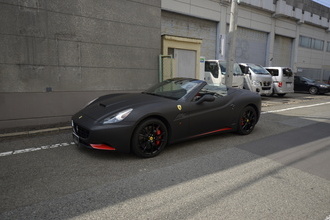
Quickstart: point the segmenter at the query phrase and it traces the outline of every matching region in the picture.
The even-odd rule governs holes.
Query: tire
[[[253,107],[249,106],[246,106],[242,111],[239,118],[238,125],[238,129],[237,131],[239,134],[246,135],[250,134],[253,130],[257,122],[257,115],[256,111]]]
[[[134,154],[140,157],[146,158],[150,158],[156,156],[163,150],[167,143],[168,135],[167,128],[163,122],[155,118],[151,118],[141,122],[136,128],[133,134],[132,139],[132,150]]]
[[[287,94],[285,93],[280,93],[282,94],[276,94],[280,97],[283,97]]]
[[[313,86],[309,88],[309,93],[313,95],[319,94],[318,93],[318,88]]]

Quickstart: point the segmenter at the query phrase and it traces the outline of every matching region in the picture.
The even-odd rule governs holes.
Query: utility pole
[[[238,6],[239,0],[231,0],[230,22],[229,29],[228,37],[229,47],[228,53],[227,68],[226,72],[227,76],[225,82],[228,87],[232,87],[234,68],[235,59],[236,43],[237,22]]]

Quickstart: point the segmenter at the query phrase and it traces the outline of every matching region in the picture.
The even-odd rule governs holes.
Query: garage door
[[[236,49],[236,62],[240,62],[251,63],[259,64],[265,66],[266,64],[267,39],[268,35],[267,33],[239,27],[237,32]]]
[[[292,49],[293,39],[291,38],[286,37],[278,35],[275,35],[274,49],[273,62],[273,66],[278,66],[291,67],[291,59]]]

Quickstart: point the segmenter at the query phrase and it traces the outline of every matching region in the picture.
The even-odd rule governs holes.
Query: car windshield
[[[228,91],[227,86],[225,85],[217,85],[207,84],[200,90],[199,94],[210,94],[216,97],[222,97],[227,95]]]
[[[243,73],[241,69],[237,63],[234,63],[234,67],[233,70],[235,75],[243,75]],[[219,64],[221,68],[222,74],[225,75],[226,73],[227,66],[227,62],[220,62]]]
[[[301,77],[301,80],[304,81],[308,82],[313,83],[316,81],[305,77]]]
[[[263,67],[259,65],[251,64],[249,64],[249,66],[252,71],[257,74],[270,75],[270,73]]]
[[[177,79],[170,79],[162,82],[143,92],[145,94],[155,95],[157,96],[178,100],[184,97],[188,94],[195,88],[204,83],[204,81],[193,79],[179,78],[175,78]]]

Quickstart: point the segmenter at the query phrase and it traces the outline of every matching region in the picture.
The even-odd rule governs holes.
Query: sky
[[[313,0],[313,1],[326,6],[330,8],[330,0]]]

